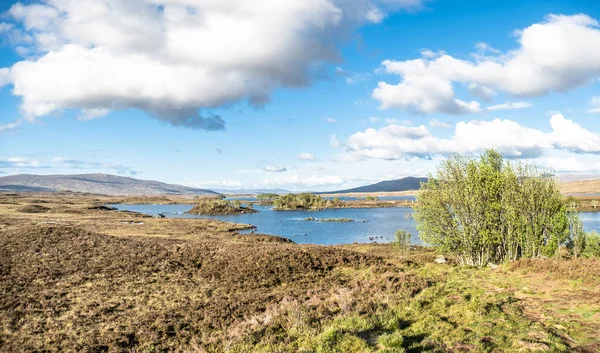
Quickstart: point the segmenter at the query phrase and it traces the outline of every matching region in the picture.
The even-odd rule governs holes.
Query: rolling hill
[[[333,194],[350,193],[364,193],[387,192],[398,192],[412,190],[418,190],[420,187],[420,183],[427,181],[427,178],[407,177],[405,178],[380,182],[378,183],[355,188],[343,190],[328,192]]]
[[[560,183],[559,188],[560,186],[561,193],[568,195],[600,195],[600,179],[594,179],[590,180],[582,180],[567,182]]]
[[[182,195],[196,195],[217,194],[214,191],[164,183],[150,180],[143,180],[107,174],[84,174],[62,175],[40,175],[20,174],[15,175],[0,177],[0,191],[48,192],[68,191],[112,195],[157,195],[161,194]]]

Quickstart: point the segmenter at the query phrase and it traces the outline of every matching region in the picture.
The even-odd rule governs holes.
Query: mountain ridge
[[[164,194],[179,195],[218,194],[212,190],[188,187],[175,184],[169,184],[153,180],[146,180],[109,174],[97,173],[89,174],[61,174],[47,175],[21,174],[5,176],[0,177],[0,191],[50,192],[68,191],[112,195],[157,195]]]
[[[405,177],[405,178],[390,180],[382,181],[377,183],[354,188],[342,190],[326,192],[328,194],[360,193],[390,192],[399,192],[412,190],[416,190],[420,189],[421,182],[426,182],[428,178],[422,177]]]

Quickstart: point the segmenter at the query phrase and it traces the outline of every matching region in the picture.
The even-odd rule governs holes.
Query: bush
[[[317,209],[322,208],[326,206],[326,201],[320,196],[308,193],[300,193],[298,194],[289,194],[280,196],[273,201],[274,209],[279,210],[294,210]]]
[[[414,216],[417,221],[421,237],[425,242],[443,251],[454,253],[461,264],[482,267],[491,262],[497,263],[524,257],[558,256],[560,245],[572,242],[572,230],[570,226],[577,218],[573,212],[570,217],[564,200],[554,180],[533,166],[525,164],[510,165],[497,151],[489,150],[478,160],[469,159],[458,156],[444,161],[439,168],[436,178],[431,177],[422,186]]]
[[[403,230],[398,229],[395,233],[395,240],[393,244],[394,246],[398,248],[402,256],[405,257],[407,254],[409,250],[411,242],[411,234]]]
[[[595,257],[600,258],[600,234],[595,231],[588,233],[586,233],[585,238],[584,245],[582,250],[581,255],[588,258]]]

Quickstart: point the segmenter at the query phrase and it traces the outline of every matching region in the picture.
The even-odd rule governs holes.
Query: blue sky
[[[323,0],[249,3],[232,0],[216,2],[161,0],[80,0],[47,0],[22,3],[2,2],[0,65],[0,174],[109,173],[210,188],[285,188],[291,190],[330,190],[407,176],[421,176],[433,171],[440,160],[453,153],[476,155],[486,148],[497,148],[508,157],[551,167],[559,174],[594,175],[600,173],[600,26],[600,2],[578,1]]]

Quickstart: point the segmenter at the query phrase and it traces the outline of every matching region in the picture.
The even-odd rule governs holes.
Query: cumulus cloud
[[[300,153],[298,158],[301,160],[315,161],[316,159],[317,158],[313,155],[309,153]]]
[[[496,94],[496,92],[484,86],[483,86],[476,84],[473,83],[469,84],[469,91],[471,95],[482,100],[486,102],[491,102]]]
[[[120,174],[136,175],[141,172],[134,170],[130,167],[119,164],[110,163],[106,163],[92,162],[67,158],[63,157],[55,157],[52,161],[60,165],[60,167],[68,169],[95,169],[110,170]]]
[[[382,71],[400,76],[400,83],[379,82],[372,95],[379,102],[382,109],[396,107],[420,113],[442,112],[452,114],[472,113],[481,111],[480,104],[476,101],[466,101],[457,97],[453,87],[455,83],[468,84],[472,95],[484,100],[492,95],[492,91],[501,91],[516,97],[532,97],[544,95],[550,92],[563,92],[588,84],[600,76],[600,30],[598,21],[586,15],[581,14],[572,16],[558,15],[549,15],[544,22],[538,23],[516,32],[519,46],[516,50],[500,52],[486,45],[478,44],[479,52],[474,56],[474,60],[463,60],[445,54],[431,58],[425,57],[419,59],[403,61],[385,60],[382,64]]]
[[[343,147],[348,157],[356,159],[377,159],[392,160],[414,158],[424,158],[428,159],[438,155],[445,156],[455,153],[468,154],[480,153],[489,148],[497,149],[507,157],[520,158],[535,158],[541,156],[544,151],[558,149],[579,153],[600,153],[600,135],[590,132],[571,120],[567,119],[561,114],[551,116],[550,123],[553,132],[548,133],[535,129],[522,126],[511,120],[473,121],[457,123],[452,137],[447,139],[434,137],[425,126],[409,127],[390,125],[380,129],[370,129],[352,134],[344,144],[336,139],[338,146]]]
[[[13,5],[7,13],[12,23],[3,23],[0,30],[13,35],[13,44],[19,52],[30,56],[8,68],[0,69],[0,85],[13,84],[13,94],[22,98],[21,111],[30,120],[67,109],[82,110],[81,119],[98,118],[113,110],[137,108],[173,125],[208,130],[223,130],[225,124],[221,116],[208,114],[205,110],[241,101],[257,106],[265,105],[274,89],[281,87],[304,87],[323,72],[324,64],[340,62],[339,45],[349,39],[355,29],[369,22],[380,22],[388,12],[404,9],[418,9],[423,0],[355,0],[345,1],[323,0],[258,1],[230,0],[210,1],[186,0],[35,0]]]
[[[430,127],[439,128],[449,129],[453,127],[451,124],[435,119],[434,119],[430,121],[429,125]]]
[[[274,172],[276,173],[283,172],[287,171],[287,168],[283,166],[273,165],[269,165],[265,167],[264,166],[264,170],[268,172]]]

